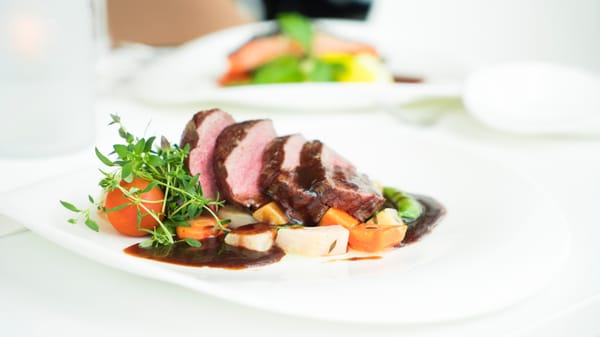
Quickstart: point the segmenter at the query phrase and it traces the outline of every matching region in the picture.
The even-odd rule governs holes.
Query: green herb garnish
[[[219,219],[214,211],[223,206],[224,202],[203,197],[201,186],[198,182],[199,176],[191,176],[185,167],[184,163],[189,151],[189,144],[182,148],[176,145],[171,145],[163,136],[160,146],[154,146],[155,137],[139,138],[129,133],[121,123],[119,115],[111,115],[112,119],[110,125],[118,125],[119,134],[125,143],[113,145],[113,150],[108,156],[95,149],[96,155],[105,166],[115,169],[110,172],[100,170],[103,176],[98,185],[106,192],[118,189],[134,204],[138,206],[137,218],[138,224],[138,229],[149,233],[151,238],[141,243],[143,247],[175,244],[175,227],[180,226],[189,226],[189,221],[207,212],[215,218],[217,224],[215,230],[228,231],[223,225],[228,221]],[[101,202],[96,202],[90,195],[89,199],[91,206],[86,210],[82,210],[69,202],[61,201],[62,205],[69,210],[82,216],[78,219],[68,219],[73,224],[83,219],[84,223],[93,230],[98,231],[98,225],[91,217],[91,211],[95,208],[103,212],[114,212],[131,204],[126,204],[110,209],[105,209]],[[159,215],[142,204],[147,201],[141,199],[140,194],[148,191],[157,186],[161,188],[165,195]],[[120,185],[121,181],[130,182],[137,177],[151,182],[143,191],[132,189],[128,190]],[[144,215],[152,216],[158,223],[155,229],[151,230],[144,229],[139,227],[141,220]],[[186,243],[193,247],[201,246],[199,241],[192,239],[184,239]],[[108,158],[117,156],[114,160]],[[160,215],[164,215],[161,221]]]

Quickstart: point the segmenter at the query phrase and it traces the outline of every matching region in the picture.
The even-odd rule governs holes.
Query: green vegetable
[[[154,230],[149,230],[150,238],[142,243],[144,247],[174,244],[176,226],[189,226],[188,221],[206,212],[215,217],[218,229],[226,231],[223,225],[227,221],[218,219],[213,209],[223,206],[224,202],[203,197],[201,186],[198,182],[199,176],[191,176],[185,167],[184,161],[189,152],[189,146],[181,148],[176,145],[171,145],[163,136],[160,147],[153,146],[156,137],[144,138],[139,138],[126,131],[118,115],[111,115],[112,121],[109,125],[115,124],[119,126],[119,134],[125,143],[113,145],[113,150],[108,157],[96,149],[96,155],[105,166],[117,168],[111,172],[100,171],[104,177],[98,184],[106,192],[119,188],[121,180],[130,182],[136,177],[150,181],[147,191],[158,185],[165,195],[161,213],[166,215]],[[69,202],[61,201],[62,205],[69,210],[81,214],[85,224],[93,230],[98,230],[98,225],[90,218],[91,210],[96,208],[104,212],[113,211],[104,209],[101,202],[96,202],[89,196],[91,207],[86,210],[81,210]],[[197,246],[201,243],[194,240],[185,240],[190,246]],[[137,193],[131,193],[132,203],[138,203],[142,200],[135,200]],[[70,223],[75,223],[79,219],[69,219]],[[138,222],[143,215],[138,211]],[[114,160],[109,159],[109,156],[116,156]],[[154,214],[158,221],[158,216]]]
[[[303,16],[297,13],[283,13],[278,16],[277,21],[281,29],[283,34],[287,36],[301,44],[307,54],[311,53],[312,42],[314,33],[310,20]]]
[[[341,64],[337,63],[330,63],[314,58],[303,58],[290,55],[286,55],[277,58],[257,68],[254,72],[252,78],[252,84],[258,84],[281,83],[289,83],[310,81],[317,82],[328,82],[335,81],[339,74],[344,71],[345,67]]]
[[[305,71],[305,77],[307,81],[320,82],[334,82],[345,69],[344,65],[337,63],[329,63],[322,60],[316,59],[310,59]]]
[[[301,56],[287,55],[282,56],[268,62],[259,67],[252,73],[251,84],[286,83],[305,82],[309,81],[314,82],[334,82],[345,69],[344,64],[326,62],[315,57],[311,51],[312,42],[314,35],[314,30],[309,19],[297,13],[284,13],[279,16],[277,20],[282,32],[282,34],[298,42],[305,49],[305,54]]]
[[[256,69],[252,77],[252,83],[256,84],[300,82],[304,81],[305,76],[301,68],[301,59],[294,56],[282,56],[263,65]]]
[[[424,209],[420,202],[414,198],[407,194],[395,188],[389,187],[385,187],[383,190],[383,194],[386,199],[392,203],[396,207],[398,211],[398,215],[404,220],[409,221],[413,221],[417,219],[423,213]]]

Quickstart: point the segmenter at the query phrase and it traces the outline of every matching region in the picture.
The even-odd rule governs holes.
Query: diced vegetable
[[[406,233],[407,227],[406,225],[399,226],[397,225],[387,225],[362,223],[355,226],[350,230],[349,241],[350,247],[357,250],[368,252],[378,252],[390,247],[398,245],[402,242]]]
[[[268,204],[264,205],[256,210],[252,215],[255,219],[259,222],[267,223],[273,225],[283,225],[289,223],[289,220],[285,213],[281,208],[276,202],[269,202]]]
[[[222,231],[217,229],[219,227],[216,227],[217,223],[215,218],[211,216],[201,216],[189,221],[190,226],[176,226],[176,232],[177,236],[181,239],[191,239],[202,240],[211,238],[216,237],[222,234]]]
[[[372,224],[395,225],[405,225],[404,221],[400,217],[397,210],[393,208],[385,208],[374,215],[367,223]]]
[[[423,207],[419,201],[407,194],[397,189],[390,187],[385,187],[383,191],[384,197],[395,205],[398,210],[398,213],[401,218],[407,221],[412,221],[418,218],[423,212]]]
[[[346,253],[347,249],[349,235],[349,231],[341,225],[333,225],[329,226],[306,227],[288,228],[283,228],[278,231],[275,243],[287,253],[309,256],[321,256],[338,255]]]
[[[246,226],[233,230],[226,235],[224,240],[227,245],[237,246],[256,251],[264,252],[270,250],[274,242],[275,233],[275,229],[267,225],[262,226],[260,229],[254,230],[257,225],[248,225],[255,227],[250,230],[244,230]]]
[[[349,230],[354,226],[359,223],[359,221],[346,212],[340,209],[334,208],[333,207],[328,209],[319,222],[319,226],[340,225]]]
[[[254,217],[245,210],[240,209],[232,206],[224,206],[218,210],[217,214],[220,219],[229,219],[228,227],[234,229],[232,228],[237,228],[241,226],[258,222]]]

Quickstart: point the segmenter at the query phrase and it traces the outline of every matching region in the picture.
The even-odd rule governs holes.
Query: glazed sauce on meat
[[[446,213],[446,208],[436,200],[430,197],[425,196],[415,195],[414,197],[423,205],[424,209],[423,214],[415,220],[407,223],[408,227],[404,240],[400,245],[400,247],[410,244],[417,241],[422,237],[430,232],[440,221]]]
[[[185,266],[200,267],[212,267],[228,269],[243,269],[251,267],[256,267],[271,264],[280,261],[285,254],[283,250],[276,246],[265,252],[259,252],[225,244],[223,241],[224,235],[219,236],[219,237],[203,241],[201,247],[192,247],[184,242],[179,242],[169,246],[143,248],[136,244],[126,248],[125,253],[138,257]]]

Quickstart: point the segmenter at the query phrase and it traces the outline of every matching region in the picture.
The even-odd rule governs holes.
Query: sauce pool
[[[184,242],[178,242],[169,246],[164,246],[145,248],[140,247],[138,243],[124,249],[125,253],[138,257],[180,265],[196,267],[212,267],[228,269],[242,269],[261,266],[271,264],[280,261],[285,254],[281,248],[274,246],[269,250],[265,252],[260,252],[239,247],[228,245],[223,242],[223,235],[209,240],[202,241],[202,247],[192,247]]]

